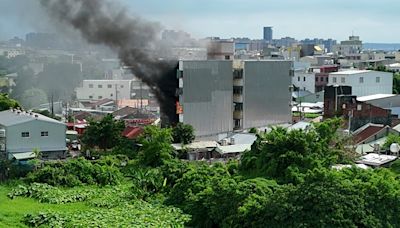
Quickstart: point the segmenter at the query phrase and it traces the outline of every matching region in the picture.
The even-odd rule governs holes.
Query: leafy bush
[[[77,186],[84,184],[88,184],[91,185],[95,184],[102,185],[115,185],[119,183],[122,179],[122,175],[120,171],[117,167],[103,163],[96,164],[92,162],[86,160],[82,158],[77,159],[72,159],[65,162],[47,163],[43,168],[29,174],[27,178],[28,182],[34,183],[32,182],[46,183],[55,186],[66,186],[70,187]]]
[[[134,204],[123,204],[118,207],[108,209],[98,208],[76,213],[65,213],[47,212],[36,214],[29,214],[24,217],[24,223],[29,226],[34,227],[42,226],[55,227],[80,227],[84,228],[89,227],[184,227],[184,224],[190,220],[190,216],[183,214],[179,209],[172,207],[167,207],[159,205],[153,205],[143,201],[139,201]]]

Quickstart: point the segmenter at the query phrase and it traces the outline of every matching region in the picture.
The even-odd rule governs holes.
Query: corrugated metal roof
[[[395,156],[390,155],[386,155],[371,153],[361,157],[360,160],[356,161],[356,163],[369,165],[374,166],[380,166],[388,163],[393,161],[397,159],[397,157]]]
[[[63,123],[56,120],[37,113],[31,113],[19,111],[15,111],[8,110],[0,112],[0,124],[4,126],[11,126],[31,121],[38,120],[42,121],[55,123],[59,124],[63,124]]]
[[[250,150],[252,144],[237,144],[237,145],[219,146],[216,149],[217,152],[221,154],[238,153],[242,153],[247,150]]]
[[[26,152],[22,153],[15,153],[11,155],[16,159],[19,160],[21,160],[34,158],[36,157],[35,153],[31,152]]]
[[[370,70],[344,70],[346,71],[342,71],[330,73],[330,75],[349,75],[354,74],[367,73],[372,71]]]
[[[379,99],[390,97],[396,96],[393,94],[375,94],[373,95],[372,95],[357,97],[358,102],[359,101],[367,101]]]

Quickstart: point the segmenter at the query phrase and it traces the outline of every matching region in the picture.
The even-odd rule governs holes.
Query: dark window
[[[102,99],[102,96],[98,96],[98,99]]]
[[[110,84],[107,85],[108,88],[112,88],[112,85]]]
[[[23,132],[22,131],[21,136],[25,138],[30,137],[30,136],[29,132]]]
[[[89,88],[93,88],[93,84],[89,84]]]
[[[124,88],[124,85],[120,85],[120,88]]]
[[[89,99],[93,99],[93,96],[89,96]]]
[[[98,85],[98,88],[102,88],[102,85]]]
[[[225,60],[230,60],[230,56],[228,55],[226,55],[225,58]]]
[[[318,82],[318,77],[317,78],[316,76],[315,81]]]
[[[303,81],[306,81],[306,77],[303,77]]]
[[[48,135],[48,131],[42,131],[41,134],[42,137],[47,137]]]

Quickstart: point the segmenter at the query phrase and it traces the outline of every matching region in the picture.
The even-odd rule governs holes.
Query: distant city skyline
[[[149,0],[145,1],[135,0],[112,0],[126,6],[128,12],[142,17],[147,20],[159,22],[164,28],[187,31],[195,38],[200,38],[212,36],[217,36],[222,38],[241,37],[247,37],[253,39],[263,39],[263,26],[273,26],[273,39],[278,39],[282,37],[291,37],[301,40],[307,38],[331,38],[339,41],[345,40],[353,33],[361,38],[362,42],[389,43],[400,43],[400,31],[395,29],[400,18],[397,11],[400,7],[400,1],[392,0],[384,0],[380,2],[365,0],[355,0],[351,1],[339,0],[332,2],[313,0],[300,1],[296,0],[282,0],[278,2],[271,0],[205,0],[201,1],[191,0],[169,0],[167,5],[164,0]],[[48,28],[50,23],[45,12],[40,10],[37,1],[25,0],[2,0],[2,6],[0,10],[0,41],[17,36],[24,38],[25,34],[34,31],[44,32],[53,30]]]

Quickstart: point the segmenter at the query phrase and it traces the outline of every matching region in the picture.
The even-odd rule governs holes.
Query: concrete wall
[[[291,121],[291,107],[290,109],[291,93],[289,89],[292,82],[292,76],[290,76],[290,72],[292,65],[292,61],[245,61],[244,66],[244,72],[243,76],[244,80],[243,93],[243,128],[246,129],[254,127],[263,127],[270,124],[287,123]]]
[[[200,137],[215,136],[224,132],[229,132],[233,130],[233,104],[232,100],[233,92],[233,86],[232,61],[180,61],[179,69],[183,70],[183,78],[179,81],[183,91],[179,99],[180,103],[183,108],[183,114],[180,115],[180,121],[193,126],[195,130],[195,136]]]
[[[77,95],[78,100],[99,100],[107,98],[110,99],[116,99],[116,90],[118,93],[118,99],[131,99],[131,86],[132,80],[83,80],[83,86],[76,89]]]
[[[360,73],[356,73],[348,74],[350,73],[341,72],[333,73],[329,75],[329,85],[347,85],[352,87],[352,94],[358,96],[364,96],[378,94],[391,94],[393,86],[393,74],[384,72],[372,71],[363,71]],[[363,83],[360,82],[360,78],[363,78]],[[377,78],[379,78],[379,82],[377,82]],[[334,81],[336,77],[336,82]]]

